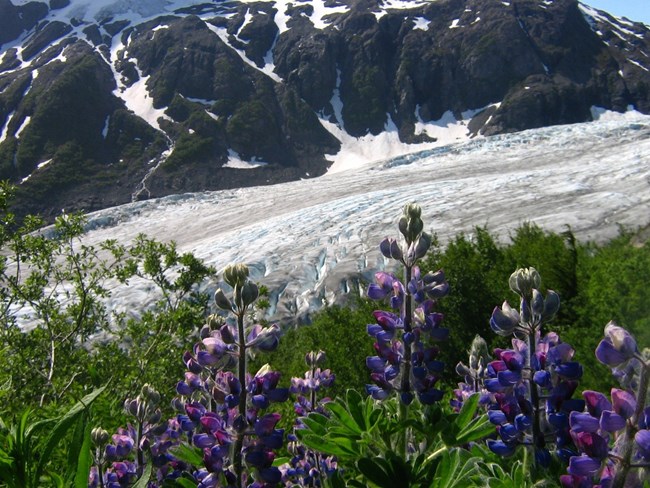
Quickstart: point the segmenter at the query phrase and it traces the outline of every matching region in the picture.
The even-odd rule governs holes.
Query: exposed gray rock
[[[416,123],[436,121],[450,113],[477,112],[467,126],[472,135],[489,135],[590,120],[593,105],[622,112],[630,106],[650,114],[650,31],[644,24],[622,21],[601,12],[596,16],[573,0],[511,0],[507,2],[476,0],[413,1],[411,8],[390,9],[379,0],[327,0],[328,15],[321,17],[316,3],[296,1],[283,13],[274,2],[174,2],[175,11],[156,11],[153,3],[130,5],[152,15],[139,22],[116,6],[103,8],[99,20],[64,17],[69,0],[29,2],[17,7],[10,0],[0,0],[0,91],[0,176],[21,184],[19,210],[53,214],[62,208],[90,210],[134,200],[183,192],[265,184],[323,174],[329,165],[326,155],[337,153],[341,143],[319,122],[319,117],[339,124],[351,136],[381,133],[389,122],[394,123],[402,142],[432,141],[431,136],[415,131]],[[267,164],[250,171],[223,166],[235,153],[241,160]],[[135,115],[134,89],[152,109]]]

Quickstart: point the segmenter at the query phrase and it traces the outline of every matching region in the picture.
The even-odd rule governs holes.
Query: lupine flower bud
[[[226,296],[222,289],[218,289],[215,293],[215,302],[218,307],[223,310],[229,311],[233,311],[233,306],[229,299]]]
[[[326,355],[324,351],[320,350],[319,350],[315,358],[315,363],[313,363],[317,366],[319,366],[325,363],[326,361]]]
[[[532,291],[532,299],[530,303],[533,315],[540,317],[542,316],[544,309],[544,299],[542,293],[538,289],[534,288]]]
[[[420,206],[414,203],[405,204],[403,211],[403,216],[399,222],[399,229],[406,241],[408,245],[416,241],[423,229],[423,222],[421,219],[421,210]]]
[[[223,275],[224,279],[228,284],[234,288],[239,286],[240,288],[247,279],[249,275],[249,270],[246,265],[241,263],[228,265],[224,270]]]
[[[521,268],[512,273],[509,279],[509,285],[512,291],[523,297],[530,297],[533,289],[539,289],[541,282],[541,277],[535,268],[531,267],[529,268]]]
[[[423,232],[417,242],[417,245],[415,249],[415,259],[419,259],[425,256],[431,245],[432,241],[430,236],[427,233]]]
[[[552,320],[559,309],[560,305],[560,299],[558,294],[552,290],[548,290],[546,298],[544,302],[544,309],[542,313],[542,322],[544,323]]]
[[[108,441],[110,437],[109,433],[105,430],[100,427],[97,427],[91,430],[91,439],[93,444],[98,447],[103,447]]]
[[[380,250],[383,256],[387,258],[393,259],[401,261],[403,257],[403,254],[398,242],[394,239],[390,238],[385,238],[380,244]]]
[[[650,461],[650,430],[639,430],[635,435],[635,441],[639,450],[640,456],[644,458],[646,461]]]
[[[216,314],[212,314],[208,316],[206,324],[209,330],[219,329],[224,323],[224,318],[221,316]]]
[[[472,342],[469,354],[469,367],[474,370],[478,370],[480,366],[484,364],[489,357],[489,353],[486,341],[482,337],[477,335]]]
[[[253,283],[247,280],[243,285],[241,289],[241,295],[244,308],[250,305],[258,298],[259,294],[259,290],[257,286]]]
[[[157,405],[160,401],[160,394],[148,384],[144,384],[141,390],[141,394],[144,399],[149,403],[153,405]]]

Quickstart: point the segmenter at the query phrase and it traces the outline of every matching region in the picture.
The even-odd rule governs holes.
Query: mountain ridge
[[[434,147],[449,142],[540,127],[592,120],[592,106],[623,112],[629,108],[650,114],[650,30],[643,24],[615,18],[573,0],[312,1],[107,1],[60,0],[48,2],[0,0],[0,163],[0,177],[18,184],[18,213],[35,212],[50,218],[62,209],[91,211],[141,199],[186,192],[260,185],[319,176],[351,156],[349,149],[391,138],[390,151]],[[355,156],[362,162],[378,154]]]

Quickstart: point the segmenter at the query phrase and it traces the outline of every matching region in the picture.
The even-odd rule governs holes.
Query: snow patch
[[[205,22],[206,26],[214,33],[228,46],[236,52],[244,62],[253,68],[265,74],[278,83],[282,83],[284,81],[274,72],[275,66],[270,59],[265,58],[265,66],[261,68],[254,63],[250,58],[248,58],[245,52],[232,46],[229,41],[228,36],[227,29],[222,27],[218,27],[208,22]]]
[[[39,170],[43,168],[49,164],[52,160],[53,159],[49,159],[38,164],[35,171]],[[20,183],[22,184],[29,180],[34,173],[31,173],[31,174],[23,178]]]
[[[394,10],[411,9],[420,7],[425,5],[429,2],[422,1],[400,0],[385,0],[381,3],[381,7],[385,10]]]
[[[108,133],[109,126],[110,120],[110,115],[108,115],[105,120],[104,125],[102,129],[102,138],[105,139]]]
[[[452,29],[457,28],[462,26],[459,26],[460,19],[453,19],[451,25],[450,23],[449,29]]]
[[[628,57],[627,61],[632,64],[637,66],[643,70],[647,72],[649,72],[650,70],[646,67],[642,65],[638,62],[629,58]]]
[[[251,161],[246,161],[242,159],[238,153],[231,149],[228,149],[228,159],[227,163],[222,166],[227,168],[246,169],[252,169],[269,164],[255,158]]]
[[[15,138],[20,138],[20,136],[24,129],[27,127],[31,120],[31,116],[27,116],[23,121],[20,126],[17,130],[15,134]]]
[[[325,16],[336,14],[342,14],[349,11],[349,7],[346,5],[327,7],[325,0],[312,0],[310,3],[313,9],[312,13],[308,18],[316,29],[324,29],[330,25],[330,22],[325,20]]]
[[[419,29],[424,31],[428,31],[429,29],[429,25],[431,21],[423,17],[416,17],[414,20],[414,29]]]
[[[0,134],[0,143],[1,143],[5,140],[8,135],[8,128],[13,117],[16,111],[12,111],[8,116],[2,131]]]

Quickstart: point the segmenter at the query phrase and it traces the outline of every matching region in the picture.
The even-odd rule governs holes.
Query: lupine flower
[[[415,204],[407,204],[398,225],[406,243],[404,247],[394,239],[386,238],[380,245],[380,251],[386,258],[398,260],[405,268],[406,279],[404,284],[392,274],[380,272],[375,275],[376,282],[370,285],[367,292],[369,297],[376,300],[390,298],[390,307],[395,312],[374,311],[376,323],[367,326],[368,334],[375,339],[374,348],[377,354],[368,358],[366,363],[371,372],[372,384],[365,385],[367,393],[377,400],[387,399],[393,391],[398,391],[401,402],[408,405],[416,395],[420,402],[429,404],[439,400],[443,392],[436,387],[443,365],[435,359],[439,350],[430,343],[447,340],[449,331],[441,327],[442,315],[434,311],[436,300],[445,296],[450,291],[443,271],[422,275],[415,263],[425,255],[431,244],[431,239],[423,230],[420,207]],[[413,311],[414,304],[419,306]]]
[[[258,286],[248,280],[248,267],[234,264],[224,270],[224,279],[233,289],[233,299],[228,299],[222,289],[215,294],[216,306],[236,316],[236,321],[211,316],[200,332],[200,340],[183,357],[187,370],[182,380],[177,383],[176,390],[179,396],[171,402],[178,414],[167,422],[155,426],[160,420],[159,395],[145,384],[138,398],[125,401],[125,409],[138,420],[138,430],[131,427],[118,431],[91,472],[90,484],[97,487],[100,475],[105,487],[127,486],[134,481],[144,462],[143,450],[148,449],[156,474],[148,486],[166,486],[166,482],[183,476],[193,478],[198,487],[234,486],[240,483],[250,486],[266,487],[279,482],[282,475],[278,468],[272,465],[275,456],[274,451],[283,446],[284,430],[275,428],[280,415],[263,411],[271,404],[287,400],[290,389],[279,387],[279,374],[266,365],[255,376],[249,373],[241,356],[250,350],[269,351],[277,347],[281,330],[275,324],[265,327],[258,325],[247,326],[245,321],[249,308],[259,295]],[[203,450],[203,466],[188,466],[174,456],[174,447],[182,442]],[[138,452],[136,464],[122,459],[134,450]],[[111,466],[105,466],[104,458],[114,461]],[[247,379],[243,385],[239,378]]]
[[[611,402],[603,393],[591,391],[583,392],[588,413],[572,413],[571,418],[571,434],[581,455],[571,457],[568,470],[572,478],[563,477],[564,486],[570,486],[569,481],[589,486],[595,483],[604,487],[613,486],[640,487],[644,469],[633,463],[647,461],[650,454],[650,435],[647,431],[650,408],[644,407],[647,396],[647,390],[650,373],[650,363],[639,353],[635,339],[624,329],[611,322],[605,326],[605,336],[596,350],[596,356],[603,363],[611,367],[615,376],[622,380],[623,388],[611,388]],[[617,374],[625,370],[623,375]]]
[[[470,375],[472,369],[462,364],[456,369],[476,385],[473,391],[465,386],[463,390],[466,395],[479,390],[480,385],[492,395],[487,417],[496,425],[500,440],[487,442],[493,452],[503,456],[512,455],[518,445],[530,445],[534,450],[536,464],[545,466],[550,463],[550,447],[554,447],[560,458],[567,458],[573,450],[573,440],[570,434],[570,417],[582,431],[598,428],[599,423],[574,414],[584,409],[584,401],[571,398],[577,387],[577,381],[583,374],[581,365],[573,360],[574,349],[569,345],[561,342],[558,335],[554,333],[541,334],[541,327],[556,316],[560,303],[559,296],[549,289],[545,298],[539,290],[542,278],[533,267],[517,269],[509,278],[510,289],[520,296],[520,307],[518,311],[505,302],[494,309],[490,321],[491,329],[500,336],[514,336],[512,343],[513,348],[508,350],[498,349],[494,351],[496,360],[489,362],[480,384]],[[569,486],[578,479],[568,477],[562,481]]]
[[[616,367],[621,365],[635,356],[639,352],[635,340],[624,328],[620,327],[614,322],[609,322],[605,327],[605,337],[599,344],[596,350],[596,356],[602,363],[612,367]]]
[[[330,400],[328,397],[318,398],[318,393],[332,385],[335,379],[329,370],[322,370],[321,367],[327,359],[324,351],[311,351],[305,355],[305,361],[309,369],[305,373],[303,378],[292,378],[291,392],[299,394],[294,405],[294,410],[298,416],[294,425],[294,432],[305,427],[301,418],[312,412],[317,412],[325,416],[329,415],[325,407]],[[283,482],[288,486],[322,486],[322,480],[332,475],[338,469],[335,457],[319,455],[297,442],[297,436],[293,433],[288,435],[287,451],[292,455],[290,462],[280,467]]]

